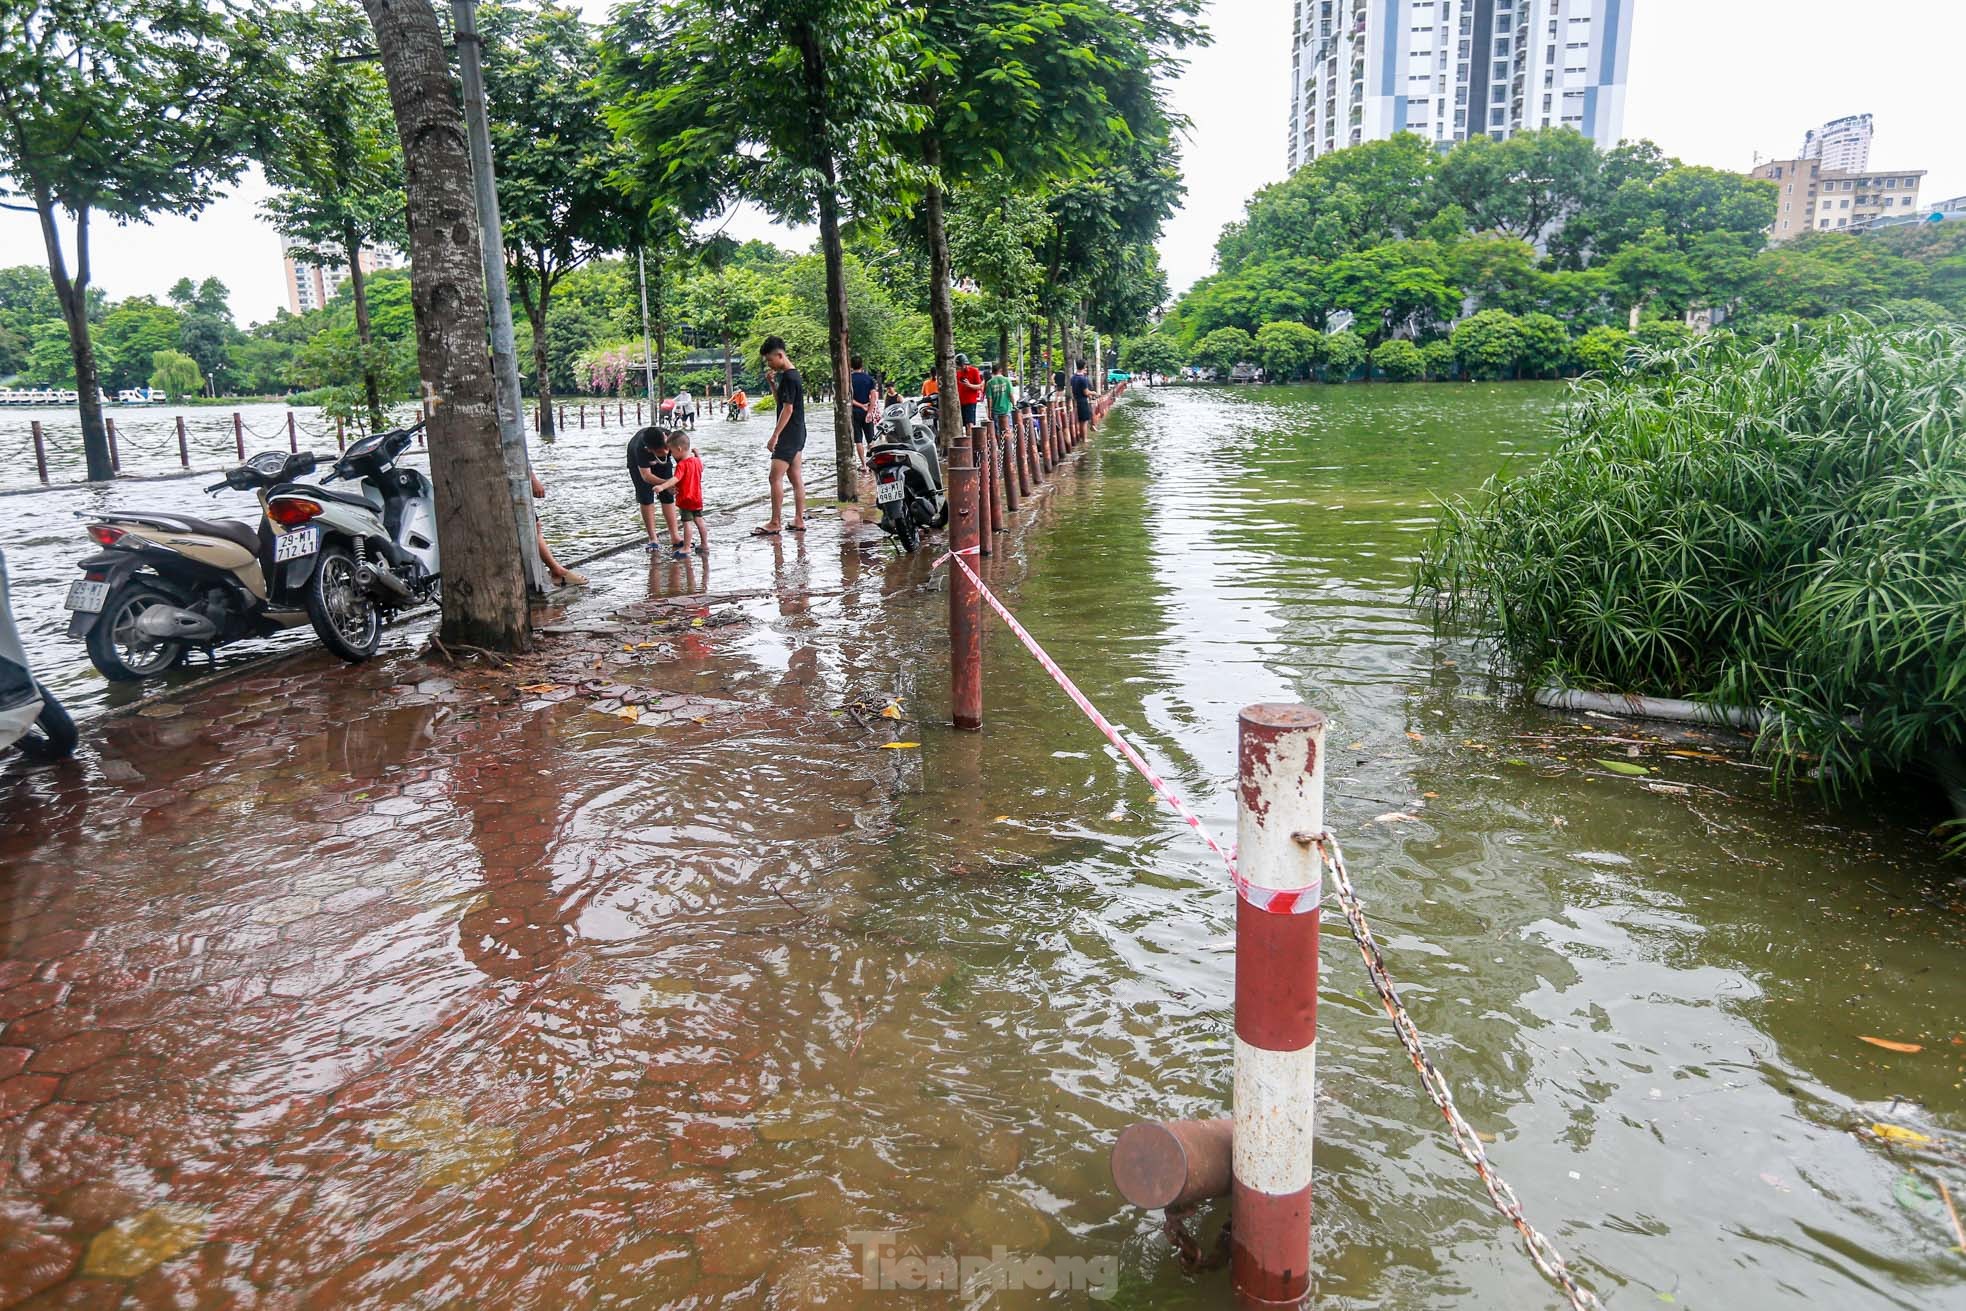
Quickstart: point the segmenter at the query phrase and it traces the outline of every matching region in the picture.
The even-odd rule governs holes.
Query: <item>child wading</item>
[[[676,509],[682,522],[682,534],[674,548],[675,558],[686,558],[689,553],[688,542],[690,531],[693,526],[697,540],[696,553],[708,558],[708,536],[704,513],[702,481],[703,466],[701,460],[693,451],[690,437],[685,432],[677,431],[669,436],[669,450],[675,461],[676,472],[675,479]]]
[[[665,434],[658,426],[648,426],[637,431],[627,447],[627,464],[647,536],[646,551],[661,551],[663,543],[657,537],[655,507],[659,499],[668,532],[669,545],[677,546],[683,543],[675,503],[676,471]]]

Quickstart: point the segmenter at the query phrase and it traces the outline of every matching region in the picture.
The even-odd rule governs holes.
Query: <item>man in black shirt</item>
[[[801,376],[789,360],[783,338],[773,334],[762,343],[760,354],[765,366],[772,373],[776,408],[775,425],[766,447],[771,453],[770,480],[772,507],[771,520],[755,529],[753,535],[776,536],[784,526],[796,534],[805,532],[805,493],[802,474],[802,456],[806,441],[805,398]],[[787,526],[782,521],[785,482],[789,476],[794,496],[794,518]]]
[[[864,470],[866,466],[866,448],[872,443],[877,420],[876,379],[865,369],[862,357],[856,355],[851,358],[851,389],[856,461],[859,467]]]
[[[1071,393],[1074,401],[1076,424],[1079,436],[1083,438],[1092,418],[1093,413],[1091,400],[1092,384],[1088,375],[1086,361],[1079,360],[1070,382]]]

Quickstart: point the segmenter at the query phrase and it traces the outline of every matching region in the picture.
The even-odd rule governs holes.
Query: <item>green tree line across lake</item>
[[[1910,322],[1966,321],[1966,224],[1865,233],[1812,233],[1776,247],[1766,241],[1778,204],[1775,183],[1682,163],[1642,140],[1603,150],[1571,129],[1558,128],[1462,142],[1443,154],[1411,133],[1332,152],[1257,193],[1217,240],[1217,271],[1183,294],[1154,332],[1129,342],[1125,362],[1139,371],[1171,372],[1188,364],[1225,374],[1239,363],[1260,365],[1272,380],[1344,380],[1367,368],[1390,380],[1555,376],[1614,367],[1634,344],[1663,349],[1689,337],[1688,314],[1706,311],[1749,340],[1769,340],[1794,323],[1852,309]]]

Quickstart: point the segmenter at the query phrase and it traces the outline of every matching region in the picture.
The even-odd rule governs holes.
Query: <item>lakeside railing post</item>
[[[1003,534],[1005,527],[1005,497],[1003,474],[1008,462],[1004,459],[1003,443],[995,423],[986,418],[980,429],[989,455],[985,476],[990,486],[989,529],[993,550],[997,538]]]
[[[1021,495],[1014,441],[1017,432],[1014,412],[1008,421],[997,425],[998,447],[1002,456],[1003,495],[1007,514],[1014,514],[1020,509]]]
[[[558,423],[557,424],[558,430],[564,431],[566,426],[566,422],[564,410],[564,404],[557,406]]]
[[[296,418],[294,413],[290,408],[286,417],[287,429],[289,437],[290,451],[297,454],[298,450]]]
[[[338,450],[345,450],[345,423],[343,417],[336,417],[336,437]]]
[[[176,432],[180,453],[181,468],[189,470],[190,466],[188,451],[188,441],[184,417],[180,414],[176,419]]]
[[[245,446],[243,436],[243,427],[241,414],[235,410],[232,415],[235,438],[235,447],[238,460],[243,463],[245,459]]]
[[[1238,886],[1235,967],[1233,1110],[1232,1283],[1245,1302],[1295,1306],[1310,1293],[1310,1270],[1321,851],[1316,842],[1323,831],[1325,715],[1302,704],[1270,704],[1247,706],[1239,716]]]
[[[120,456],[114,419],[109,417],[105,422],[105,426],[111,461],[112,473],[120,473]]]
[[[586,426],[585,406],[583,401],[578,406],[579,427],[584,430]]]
[[[978,521],[979,555],[983,557],[993,556],[995,547],[995,530],[992,510],[994,500],[993,459],[989,434],[981,428],[973,428],[971,439],[973,461],[978,471]]]
[[[958,730],[980,730],[983,712],[981,623],[981,594],[961,567],[950,568],[950,617],[952,721]],[[979,471],[959,442],[951,452],[949,548],[963,564],[975,569],[975,551],[980,545]]]
[[[31,425],[33,443],[39,480],[44,485],[49,484],[49,478],[42,425],[39,420],[32,420]]]

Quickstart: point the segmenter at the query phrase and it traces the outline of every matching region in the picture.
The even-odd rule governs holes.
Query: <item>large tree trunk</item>
[[[946,231],[943,193],[938,183],[931,183],[926,190],[925,207],[931,259],[930,284],[930,309],[935,357],[935,375],[940,382],[936,409],[939,441],[945,453],[963,432],[954,359],[953,309],[950,285],[952,266]],[[931,169],[939,169],[939,146],[930,134],[924,156]]]
[[[344,226],[343,235],[344,254],[348,264],[358,340],[363,352],[363,384],[371,431],[381,431],[383,421],[378,384],[369,355],[372,338],[371,324],[366,297],[366,279],[360,263],[360,239],[351,223]]]
[[[802,37],[802,61],[809,117],[821,176],[818,199],[820,234],[826,274],[829,351],[831,359],[836,465],[836,494],[841,502],[857,501],[858,486],[849,403],[850,398],[848,323],[835,156],[827,131],[825,99],[827,72],[815,34],[808,22]]]
[[[521,302],[531,328],[536,399],[539,416],[538,432],[543,442],[553,443],[557,431],[553,407],[553,394],[546,326],[547,288],[542,283],[536,300],[532,292],[532,280],[528,274],[522,273],[519,280]]]
[[[87,207],[76,214],[76,270],[73,279],[69,276],[60,243],[53,196],[45,187],[36,187],[35,200],[46,247],[50,274],[69,336],[77,389],[88,481],[104,481],[115,477],[102,411],[97,367],[87,316],[87,288],[90,274]]]
[[[528,609],[521,552],[534,546],[518,541],[501,443],[493,372],[488,350],[483,268],[466,134],[437,19],[429,0],[363,0],[376,37],[404,155],[413,303],[421,376],[434,408],[428,428],[444,579],[441,633],[444,640],[503,652],[529,647]]]
[[[725,381],[724,400],[727,405],[734,390],[734,363],[731,348],[731,335],[727,329],[721,335]]]

